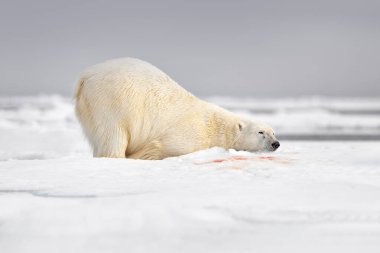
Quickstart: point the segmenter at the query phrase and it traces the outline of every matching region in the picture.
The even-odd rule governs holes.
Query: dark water
[[[291,134],[286,134],[284,135],[279,135],[276,137],[280,140],[304,141],[380,141],[380,134],[362,134],[358,135],[352,134],[307,134],[303,135]]]

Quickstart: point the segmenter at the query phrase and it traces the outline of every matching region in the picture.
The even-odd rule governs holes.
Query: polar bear
[[[76,104],[76,113],[84,132],[92,147],[94,157],[130,158],[137,159],[161,159],[172,156],[177,156],[216,146],[231,149],[253,151],[275,151],[280,145],[276,139],[272,128],[252,119],[244,118],[215,105],[197,98],[179,85],[166,74],[154,66],[144,61],[133,58],[122,58],[107,61],[87,68],[81,75],[77,87],[75,96]]]

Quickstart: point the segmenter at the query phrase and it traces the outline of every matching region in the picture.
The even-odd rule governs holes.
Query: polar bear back
[[[120,107],[119,111],[127,116],[136,111],[140,106],[149,107],[149,110],[144,110],[144,117],[154,116],[163,112],[169,113],[168,110],[173,109],[177,106],[183,107],[189,105],[182,100],[196,99],[192,94],[188,92],[180,86],[166,74],[154,66],[141,60],[132,58],[124,58],[107,61],[93,66],[84,71],[82,76],[86,81],[86,91],[91,98],[96,98],[106,100],[108,96],[110,101],[102,101],[103,106],[105,102],[109,102],[112,107]]]
[[[144,98],[148,95],[155,95],[151,99],[155,100],[179,98],[183,96],[194,96],[180,86],[165,73],[151,64],[142,60],[131,58],[123,58],[119,59],[111,60],[87,68],[81,75],[81,79],[85,79],[87,81],[86,88],[93,88],[98,91],[101,90],[111,92],[110,95],[114,95],[120,92],[124,95],[132,95]],[[132,90],[134,91],[131,93],[127,93]],[[151,101],[155,103],[159,101]]]

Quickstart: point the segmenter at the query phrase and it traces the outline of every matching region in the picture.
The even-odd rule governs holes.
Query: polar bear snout
[[[273,145],[271,145],[274,150],[277,150],[278,149],[280,145],[279,141],[276,141],[271,144]]]

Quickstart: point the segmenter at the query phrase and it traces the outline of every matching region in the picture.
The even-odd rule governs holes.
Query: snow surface
[[[336,142],[332,141],[316,142],[281,141],[281,148],[275,153],[251,153],[215,148],[159,161],[93,158],[75,119],[70,99],[54,96],[43,96],[26,98],[0,98],[0,252],[232,252],[380,252],[380,141]],[[286,113],[292,117],[290,122],[284,122],[283,114],[277,111],[268,113],[249,111],[249,105],[262,104],[255,101],[244,101],[218,98],[220,104],[227,103],[237,111],[244,111],[257,117],[270,119],[276,125],[285,125],[279,132],[297,133],[301,123],[308,128],[314,126],[312,133],[326,130],[317,126],[314,119],[323,113],[322,122],[339,125],[343,129],[351,116],[362,130],[378,132],[380,121],[376,112],[380,104],[376,100],[344,102],[340,100],[320,100],[300,103],[283,100],[283,109],[292,104],[294,110]],[[334,106],[340,110],[350,110],[348,114],[340,114],[330,110]],[[310,108],[320,107],[321,102],[330,109],[316,111]],[[371,113],[351,112],[358,108]],[[346,120],[342,123],[336,121],[337,117],[342,117]],[[271,109],[269,105],[260,109],[264,111]],[[276,108],[280,108],[281,101],[277,101]],[[304,120],[306,116],[313,120]],[[346,132],[353,134],[352,129]]]

